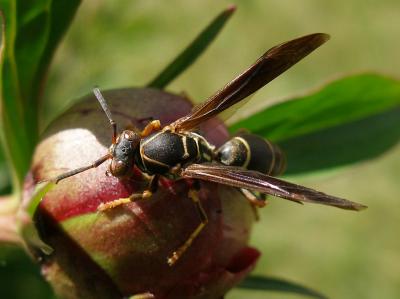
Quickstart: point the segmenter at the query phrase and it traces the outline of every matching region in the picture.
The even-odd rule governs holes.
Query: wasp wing
[[[287,182],[261,173],[256,171],[247,170],[243,168],[207,163],[205,164],[192,164],[182,170],[181,176],[185,177],[214,182],[235,187],[248,189],[275,196],[301,203],[306,202],[322,204],[350,210],[363,210],[366,206],[344,199],[333,196],[299,185]]]
[[[316,33],[292,40],[279,45],[272,48],[265,53],[251,66],[203,103],[195,107],[191,113],[170,124],[170,127],[178,131],[185,131],[190,130],[196,127],[201,123],[213,117],[244,99],[255,92],[291,67],[324,43],[329,39],[329,35],[321,33]]]

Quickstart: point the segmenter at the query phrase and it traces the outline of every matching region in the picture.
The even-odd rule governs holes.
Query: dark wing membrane
[[[247,170],[242,168],[208,163],[206,164],[193,164],[184,169],[181,174],[184,177],[197,179],[214,182],[235,187],[248,189],[298,202],[306,202],[322,204],[350,210],[363,210],[366,206],[344,199],[332,196],[309,188],[284,181],[261,173],[256,171]]]
[[[276,46],[269,50],[264,54],[249,68],[226,85],[220,90],[203,103],[195,107],[192,112],[188,115],[179,119],[169,126],[178,131],[183,131],[192,129],[196,127],[201,123],[215,116],[221,112],[234,105],[258,90],[291,67],[324,43],[329,39],[329,35],[321,33],[317,33],[298,38]]]

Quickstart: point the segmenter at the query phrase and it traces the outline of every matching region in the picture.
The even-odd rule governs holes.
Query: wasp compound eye
[[[121,139],[124,139],[135,144],[139,143],[141,138],[140,135],[130,130],[124,130],[120,136]]]
[[[120,177],[126,175],[129,169],[129,165],[120,160],[117,160],[113,159],[110,165],[110,171],[113,176]]]

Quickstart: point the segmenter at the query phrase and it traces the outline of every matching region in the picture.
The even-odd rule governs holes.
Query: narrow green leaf
[[[11,184],[10,175],[8,170],[7,163],[6,163],[2,146],[0,146],[0,197],[1,195],[10,194],[11,192]]]
[[[18,190],[29,166],[31,155],[38,139],[39,131],[39,122],[40,98],[47,70],[55,49],[68,26],[80,2],[79,0],[43,0],[35,1],[13,0],[0,0],[0,8],[3,17],[4,27],[1,46],[2,50],[0,65],[0,78],[1,85],[0,89],[1,109],[1,135],[7,157],[12,167],[14,188]]]
[[[280,279],[268,277],[254,276],[250,276],[243,281],[239,286],[239,288],[246,289],[268,291],[275,291],[291,293],[308,296],[310,297],[323,299],[327,297],[318,292],[295,283]]]
[[[196,60],[206,49],[216,37],[237,7],[233,6],[230,6],[216,17],[192,42],[189,46],[174,59],[163,71],[147,84],[150,87],[162,89],[177,77],[196,61]]]
[[[279,144],[287,155],[288,163],[287,174],[297,174],[343,166],[378,156],[400,141],[400,81],[375,74],[360,74],[334,81],[315,93],[274,105],[246,119],[242,120],[231,126],[230,130],[233,132],[240,128],[245,128],[256,134],[263,136]]]
[[[34,94],[38,95],[38,99],[40,102],[43,86],[43,81],[46,76],[47,71],[56,50],[69,26],[73,19],[82,0],[53,0],[49,14],[50,14],[50,28],[46,45],[38,67],[36,78],[36,82],[34,84]]]
[[[28,245],[40,249],[44,253],[48,255],[52,253],[53,249],[48,245],[42,241],[36,228],[32,220],[36,211],[36,210],[44,196],[52,189],[57,185],[52,182],[44,182],[37,184],[28,205],[25,209],[27,215],[19,215],[19,225],[18,223],[20,233],[23,238]]]
[[[37,184],[30,200],[29,199],[29,204],[26,208],[26,210],[30,218],[33,218],[34,214],[35,214],[36,210],[42,199],[48,192],[56,186],[57,185],[53,182],[43,182]]]
[[[11,191],[11,187],[10,176],[5,159],[4,148],[3,150],[3,145],[0,137],[0,195],[9,194]],[[3,59],[4,51],[4,19],[2,11],[0,9],[0,67]],[[0,81],[1,83],[1,71],[0,73]],[[1,85],[0,83],[0,93],[1,95]],[[1,132],[0,135],[1,137]]]
[[[27,164],[29,164],[29,150],[28,139],[26,133],[26,129],[23,120],[23,105],[19,93],[19,88],[16,76],[15,60],[13,57],[13,52],[9,50],[6,45],[12,43],[15,35],[13,28],[16,26],[13,22],[16,6],[15,1],[0,1],[1,13],[1,22],[2,32],[0,54],[0,87],[1,105],[0,114],[1,128],[0,132],[6,156],[12,165],[11,170],[14,185],[18,190]],[[17,129],[14,132],[13,127],[18,125]],[[8,20],[6,17],[8,14]]]

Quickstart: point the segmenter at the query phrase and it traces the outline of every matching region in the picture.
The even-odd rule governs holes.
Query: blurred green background
[[[175,92],[186,91],[197,103],[202,101],[245,68],[267,49],[276,44],[308,33],[323,32],[331,34],[332,40],[258,93],[233,117],[240,118],[276,101],[314,89],[333,79],[349,73],[372,70],[400,78],[400,0],[375,1],[361,0],[346,1],[290,0],[194,1],[173,0],[167,1],[135,0],[102,1],[84,0],[82,5],[55,58],[49,75],[44,107],[47,117],[43,119],[43,128],[55,116],[97,84],[103,89],[125,86],[140,86],[146,84],[156,74],[207,25],[210,20],[231,2],[237,4],[238,10],[215,43],[188,71],[166,89]],[[326,192],[358,201],[368,205],[369,209],[360,213],[355,213],[313,205],[300,206],[281,200],[272,200],[271,205],[260,211],[262,220],[255,225],[251,243],[263,252],[254,274],[285,278],[315,289],[333,298],[400,298],[400,240],[399,236],[400,214],[400,147],[398,146],[380,158],[339,171],[304,177],[290,177],[294,181]],[[36,268],[25,269],[20,256],[4,252],[0,267],[0,290],[7,290],[6,298],[45,298],[41,294],[51,294],[47,286],[40,282]],[[236,289],[227,295],[227,299],[246,298],[301,298],[295,295],[258,292]],[[22,281],[11,281],[13,269],[25,274]],[[17,296],[15,289],[20,289],[21,294]]]

